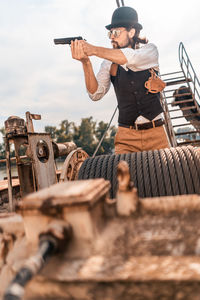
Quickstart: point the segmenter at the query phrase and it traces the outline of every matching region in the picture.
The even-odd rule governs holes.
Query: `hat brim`
[[[141,30],[143,29],[142,25],[139,23],[132,24],[128,23],[124,23],[125,22],[121,23],[116,23],[110,24],[104,27],[107,27],[105,28],[109,30],[113,28],[124,27],[129,27],[131,26],[136,29]]]

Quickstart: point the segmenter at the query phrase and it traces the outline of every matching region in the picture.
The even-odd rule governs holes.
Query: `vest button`
[[[132,86],[134,83],[134,81],[131,81]]]
[[[136,91],[133,93],[136,95],[139,93]]]

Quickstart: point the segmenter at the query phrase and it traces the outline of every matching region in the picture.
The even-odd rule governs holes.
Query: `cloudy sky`
[[[45,125],[57,125],[65,119],[79,123],[81,118],[93,116],[95,120],[108,122],[116,106],[116,102],[112,87],[106,96],[99,102],[92,102],[88,97],[85,88],[82,68],[80,62],[72,60],[69,45],[53,45],[53,39],[57,38],[81,35],[89,42],[95,45],[110,47],[105,26],[110,23],[113,11],[116,7],[116,0],[8,0],[0,0],[0,100],[1,104],[0,127],[4,126],[4,122],[10,115],[16,115],[24,118],[26,111],[42,114],[42,121],[37,121],[36,129],[41,131]],[[125,5],[133,7],[138,11],[139,21],[143,26],[142,35],[157,45],[160,55],[160,65],[161,73],[180,70],[178,59],[178,46],[181,40],[184,44],[198,76],[200,76],[200,40],[199,36],[200,24],[199,12],[200,4],[199,0],[154,0],[150,1],[144,0],[124,0]],[[98,58],[92,57],[95,73],[97,72],[102,60]],[[116,117],[113,123],[116,124]]]

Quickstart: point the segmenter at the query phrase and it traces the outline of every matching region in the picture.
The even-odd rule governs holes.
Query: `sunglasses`
[[[108,33],[108,36],[110,40],[113,34],[114,37],[115,38],[119,37],[122,32],[127,30],[125,29],[123,30],[119,29],[112,29],[114,30],[110,30]]]

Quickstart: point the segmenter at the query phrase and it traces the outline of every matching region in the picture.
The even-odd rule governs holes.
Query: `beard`
[[[118,43],[119,42],[113,41],[111,43],[113,47],[113,49],[120,49],[120,47]]]
[[[129,38],[128,34],[127,37],[126,41],[122,44],[121,45],[116,41],[111,41],[111,43],[113,47],[113,49],[117,49],[128,48],[126,47],[132,46],[132,38]]]

